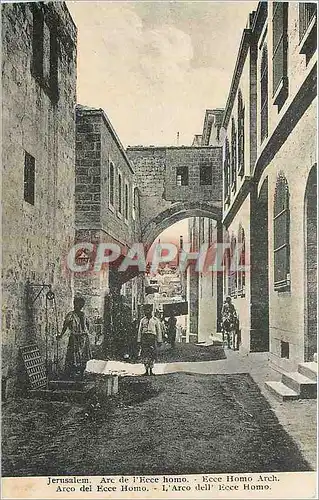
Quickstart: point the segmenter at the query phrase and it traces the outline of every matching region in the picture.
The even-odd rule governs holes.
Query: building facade
[[[112,298],[120,292],[126,299],[133,315],[137,315],[138,307],[143,301],[143,277],[119,271],[121,261],[133,244],[140,241],[139,210],[139,196],[135,181],[133,168],[120,141],[107,116],[103,110],[76,105],[76,156],[75,207],[76,243],[81,247],[81,242],[93,244],[96,251],[100,244],[117,244],[121,250],[121,257],[109,265],[105,264],[98,271],[94,270],[95,259],[97,255],[94,250],[91,255],[92,263],[87,273],[75,273],[75,292],[84,295],[87,299],[87,309],[95,325],[91,336],[105,336],[110,344],[116,332],[112,330],[112,308],[116,307]]]
[[[316,349],[317,338],[316,325],[316,272],[317,236],[316,232],[317,210],[316,197],[317,101],[316,76],[317,72],[316,3],[260,2],[250,17],[243,34],[223,121],[225,136],[223,155],[223,220],[229,253],[225,260],[238,263],[235,270],[229,266],[224,278],[224,295],[231,295],[240,317],[241,329],[241,348],[245,351],[269,351],[272,364],[279,369],[294,370],[299,362],[312,360]]]
[[[43,353],[52,361],[55,344],[54,336],[66,313],[72,306],[72,282],[63,265],[64,259],[74,239],[74,149],[75,137],[74,108],[76,101],[76,28],[64,2],[51,3],[8,3],[2,5],[2,40],[3,62],[2,84],[3,140],[2,144],[3,180],[2,202],[3,218],[3,289],[2,300],[3,314],[2,357],[9,387],[17,382],[19,373],[19,348],[31,343],[37,343]],[[46,303],[46,295],[50,285],[55,295],[57,309],[55,313],[52,303]]]
[[[222,271],[217,270],[217,243],[222,243],[222,227],[220,223],[212,218],[204,217],[191,217],[188,224],[188,232],[191,251],[197,252],[206,245],[208,249],[206,259],[201,270],[196,271],[194,263],[187,268],[186,279],[187,298],[189,306],[189,312],[187,320],[186,339],[190,342],[204,342],[211,341],[213,336],[220,330],[220,314],[222,306]],[[204,120],[202,133],[194,136],[193,147],[213,146],[222,152],[222,147],[225,133],[222,127],[222,122],[224,113],[224,109],[206,110]],[[222,166],[220,162],[220,172],[222,172]],[[214,269],[209,269],[210,265]]]

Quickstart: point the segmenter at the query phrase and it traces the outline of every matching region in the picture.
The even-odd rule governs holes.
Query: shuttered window
[[[237,184],[237,137],[235,123],[234,119],[232,119],[231,138],[231,182],[232,190],[236,192]]]
[[[129,190],[128,185],[129,184],[125,183],[125,198],[124,215],[126,220],[128,220],[129,208]]]
[[[245,130],[244,129],[245,111],[243,103],[242,94],[239,90],[238,97],[238,174],[241,178],[244,174],[244,134]]]
[[[301,41],[306,33],[313,19],[316,15],[317,10],[317,6],[316,3],[310,3],[300,2],[299,5],[299,40]]]
[[[288,2],[274,2],[273,5],[273,77],[273,94],[274,96],[281,84],[285,84],[287,77],[287,63],[288,41],[287,31],[288,19]]]
[[[245,296],[245,268],[244,270],[245,264],[245,234],[244,230],[241,225],[239,228],[238,235],[238,258],[237,256],[238,266],[237,280],[238,286],[238,295],[243,296],[241,297]]]
[[[274,286],[275,290],[286,290],[290,288],[290,223],[289,200],[289,191],[287,181],[283,174],[280,174],[277,180],[274,201]]]
[[[118,176],[118,211],[121,215],[122,211],[122,194],[123,196],[122,189],[122,177],[120,173]]]
[[[114,169],[114,165],[110,160],[109,165],[109,202],[113,207],[114,205],[114,176],[115,178]]]
[[[56,25],[47,15],[45,19],[44,13],[41,7],[41,2],[34,2],[32,6],[33,12],[32,41],[32,74],[40,85],[48,95],[53,103],[57,102],[59,96],[58,87],[58,58],[59,44]]]
[[[261,94],[260,103],[260,133],[261,143],[268,135],[268,52],[267,47],[265,44],[262,51],[262,55],[260,71],[260,96]]]
[[[226,138],[225,142],[224,151],[224,200],[226,204],[229,203],[230,193],[230,159],[229,142],[227,138]]]
[[[232,235],[230,249],[230,262],[229,273],[230,291],[230,295],[233,297],[237,295],[237,284],[238,286],[237,279],[237,243],[236,239],[234,235]]]

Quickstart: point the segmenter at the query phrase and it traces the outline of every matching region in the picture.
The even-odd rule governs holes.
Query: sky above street
[[[67,3],[78,30],[78,86],[77,101],[84,105],[103,108],[109,117],[124,146],[133,145],[176,145],[177,132],[181,133],[179,144],[191,145],[194,134],[201,133],[205,109],[225,106],[242,32],[247,22],[249,13],[256,8],[257,2],[214,2],[210,1],[182,2],[127,2],[115,1],[87,2],[77,1]]]
[[[180,132],[179,145],[190,145],[195,134],[201,133],[206,109],[223,108],[226,102],[243,30],[246,25],[249,13],[256,8],[258,2],[215,2],[211,1],[177,2],[152,1],[148,2],[75,1],[66,3],[78,28],[78,67],[77,102],[81,104],[105,109],[124,147],[131,145],[177,145],[177,132]],[[169,228],[160,235],[161,241],[174,241],[181,235],[188,238],[188,224],[186,219]]]

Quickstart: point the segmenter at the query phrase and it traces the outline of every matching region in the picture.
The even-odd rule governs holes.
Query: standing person
[[[81,297],[76,297],[74,300],[74,310],[70,312],[66,315],[61,333],[57,338],[61,338],[68,328],[70,333],[65,362],[65,374],[69,379],[82,378],[85,370],[87,361],[92,359],[89,337],[89,322],[82,310],[86,301]]]
[[[173,313],[174,312],[171,312],[167,322],[167,332],[169,343],[170,343],[172,348],[176,347],[175,346],[176,338],[176,326],[177,320]]]
[[[165,331],[165,326],[162,320],[161,314],[160,311],[156,310],[154,314],[154,319],[156,320],[157,330],[157,345],[159,346],[163,343]]]
[[[227,337],[227,345],[229,349],[231,346],[231,340],[232,338],[233,348],[237,350],[237,342],[236,338],[238,330],[238,316],[235,308],[231,301],[231,297],[227,296],[222,308],[221,317],[222,315],[222,325],[223,341],[224,343],[225,333]]]
[[[157,324],[157,320],[152,315],[152,305],[146,304],[143,309],[144,311],[144,316],[140,322],[137,341],[141,346],[141,354],[143,362],[145,366],[146,371],[144,375],[154,375],[153,371],[154,364],[156,357],[156,344],[158,332]]]

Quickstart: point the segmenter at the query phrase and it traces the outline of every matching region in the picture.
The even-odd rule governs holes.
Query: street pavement
[[[285,471],[313,470],[316,465],[316,400],[281,402],[274,399],[265,389],[264,381],[274,376],[269,367],[266,354],[250,354],[246,356],[226,349],[226,359],[213,361],[168,363],[156,364],[154,377],[129,376],[121,377],[119,396],[97,410],[73,404],[21,399],[3,402],[3,444],[2,449],[3,475],[49,475],[157,474]],[[143,370],[143,365],[135,364],[135,369]]]

